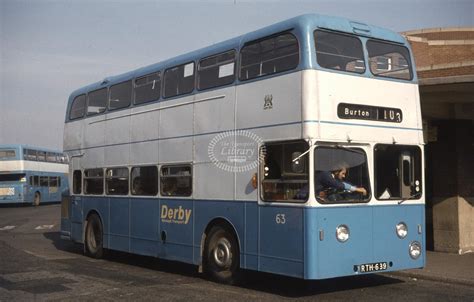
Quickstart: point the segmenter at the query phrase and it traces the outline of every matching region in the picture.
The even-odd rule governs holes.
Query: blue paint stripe
[[[342,125],[353,126],[368,127],[377,128],[394,129],[405,130],[422,131],[422,129],[420,128],[398,127],[394,126],[376,125],[361,124],[355,123],[340,122],[330,121],[326,121],[320,120],[322,121],[314,120],[305,120],[304,123],[316,123],[327,124]]]

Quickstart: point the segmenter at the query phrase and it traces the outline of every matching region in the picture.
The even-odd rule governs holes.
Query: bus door
[[[61,196],[60,187],[61,178],[58,176],[50,176],[49,179],[49,185],[48,189],[49,197],[50,198],[49,201],[56,202],[61,200]]]
[[[81,195],[83,190],[82,185],[82,172],[80,169],[79,162],[79,158],[72,158],[70,166],[70,171],[74,171],[70,175],[72,174],[72,187],[70,190],[71,195],[70,196],[70,215],[71,240],[79,242],[82,240],[82,228],[83,220],[82,201],[82,197]]]
[[[40,202],[50,201],[49,184],[49,177],[47,176],[40,175],[39,178],[39,186],[37,187],[35,192],[39,192],[40,194]]]
[[[261,164],[260,171],[259,230],[260,234],[259,255],[260,270],[295,276],[303,276],[304,270],[303,263],[304,257],[303,204],[307,201],[309,193],[309,169],[308,144],[304,141],[293,141],[267,144],[261,150],[264,156],[264,160]]]

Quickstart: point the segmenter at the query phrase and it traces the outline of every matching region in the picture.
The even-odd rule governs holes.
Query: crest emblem
[[[264,100],[264,105],[263,109],[265,110],[274,108],[273,107],[272,101],[273,99],[273,97],[270,93],[269,95],[265,95]]]

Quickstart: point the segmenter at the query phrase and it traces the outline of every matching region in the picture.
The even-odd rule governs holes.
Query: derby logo
[[[167,205],[162,205],[161,208],[161,218],[162,222],[167,223],[184,224],[188,224],[192,211],[191,209],[183,209],[182,205],[177,208],[168,207]]]

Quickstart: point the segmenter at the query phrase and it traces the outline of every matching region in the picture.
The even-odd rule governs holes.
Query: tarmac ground
[[[462,255],[429,251],[427,251],[427,256],[426,267],[422,269],[416,269],[397,272],[396,274],[409,277],[444,282],[449,283],[469,285],[474,287],[474,253],[467,253]]]

